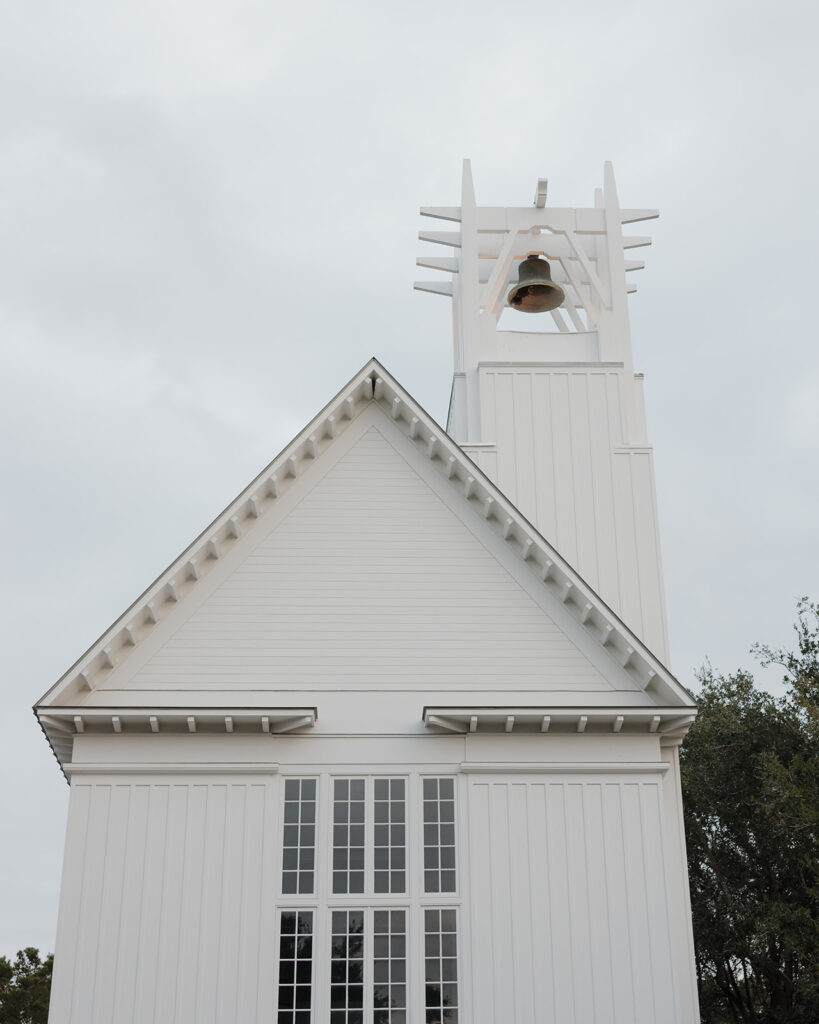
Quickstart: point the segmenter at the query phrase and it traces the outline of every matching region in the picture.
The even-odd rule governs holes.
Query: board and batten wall
[[[546,776],[511,779],[492,775],[470,778],[469,797],[471,944],[474,1024],[491,1024],[503,1020],[544,1024],[650,1024],[678,1024],[693,1018],[680,1016],[681,1000],[676,989],[662,835],[661,787],[658,779],[557,779]]]
[[[75,778],[72,784],[49,1024],[159,1024],[211,1022],[270,1022],[276,1017],[271,967],[275,961],[272,921],[275,898],[270,862],[275,846],[274,788],[266,778],[148,777],[138,779]]]
[[[636,380],[627,394],[622,364],[486,364],[479,367],[482,445],[464,445],[464,450],[603,599],[664,663],[668,664],[668,643],[652,451],[646,440],[641,381]]]
[[[280,872],[282,776],[278,774],[186,774],[182,764],[171,774],[106,775],[90,766],[73,776],[50,1024],[270,1024],[276,1013],[276,911]],[[684,978],[675,977],[674,922],[669,907],[675,870],[663,821],[663,774],[651,773],[474,772],[458,773],[461,1004],[464,1023],[565,1024],[693,1024]],[[365,773],[366,765],[323,767],[339,774]],[[283,772],[314,774],[317,766],[290,763]],[[412,1024],[424,1019],[418,990],[410,1017]],[[401,765],[372,764],[371,773],[402,772]],[[418,774],[417,763],[403,772]]]

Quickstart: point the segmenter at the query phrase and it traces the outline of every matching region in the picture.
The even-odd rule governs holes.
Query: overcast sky
[[[548,177],[554,205],[589,205],[605,159],[613,159],[622,205],[660,207],[661,220],[643,226],[655,236],[631,303],[635,368],[645,372],[650,437],[655,450],[673,668],[688,685],[706,656],[722,671],[750,665],[753,640],[787,645],[799,595],[819,596],[819,348],[813,302],[817,292],[817,17],[814,3],[708,2],[390,2],[283,3],[279,0],[0,1],[0,461],[3,527],[0,910],[0,955],[30,944],[53,948],[68,789],[30,712],[31,704],[373,353],[429,411],[444,423],[451,373],[450,315],[446,299],[413,292],[420,205],[458,205],[461,160],[471,156],[480,204],[529,205],[538,175]]]

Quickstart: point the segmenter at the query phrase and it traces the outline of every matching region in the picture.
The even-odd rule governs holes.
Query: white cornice
[[[312,728],[317,720],[317,709],[313,707],[257,708],[235,707],[204,708],[197,706],[175,707],[92,707],[80,706],[39,707],[35,709],[37,719],[64,773],[68,776],[68,765],[72,761],[74,736],[87,734],[94,735],[176,734],[215,733],[269,734],[276,735]]]
[[[175,775],[270,775],[279,773],[279,764],[274,762],[264,763],[248,762],[159,762],[73,763],[69,762],[62,767],[69,778],[80,776]]]
[[[640,688],[652,694],[657,703],[693,707],[693,698],[673,676],[447,434],[376,360],[372,358],[288,446],[284,449],[36,704],[38,712],[53,708],[56,702],[79,704],[114,671],[203,580],[222,556],[261,518],[267,514],[310,464],[314,463],[365,409],[377,405],[460,495],[482,517],[558,601]]]
[[[422,720],[427,727],[460,734],[480,732],[501,733],[611,733],[621,735],[656,734],[663,739],[684,736],[696,718],[696,709],[687,707],[547,706],[517,706],[501,707],[448,706],[444,707],[423,707]]]
[[[460,772],[466,774],[615,774],[644,774],[663,775],[670,767],[669,762],[462,762],[459,767]]]

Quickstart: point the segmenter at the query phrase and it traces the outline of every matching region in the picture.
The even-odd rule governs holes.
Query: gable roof
[[[364,410],[376,405],[385,413],[463,501],[471,504],[517,557],[601,648],[617,661],[635,684],[661,706],[693,707],[692,696],[460,448],[373,357],[319,413],[78,660],[35,705],[35,713],[49,708],[91,703],[88,698],[109,671],[125,662],[133,651],[178,604],[185,601],[250,524],[263,517],[300,476],[306,466],[322,456]]]

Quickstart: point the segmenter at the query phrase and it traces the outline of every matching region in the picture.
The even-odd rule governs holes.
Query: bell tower
[[[420,231],[420,240],[448,249],[451,255],[423,255],[417,265],[449,274],[449,280],[416,282],[416,289],[452,297],[454,369],[447,430],[458,443],[662,661],[668,662],[668,641],[659,542],[652,450],[647,441],[642,375],[633,371],[627,295],[637,290],[627,276],[644,262],[626,258],[626,250],[650,245],[650,237],[623,234],[624,225],[655,218],[659,211],[620,207],[611,163],[605,164],[603,184],[590,207],[558,208],[547,205],[547,181],[539,178],[531,207],[489,207],[477,206],[469,161],[464,161],[460,207],[423,207],[421,216],[457,224],[459,229]]]

